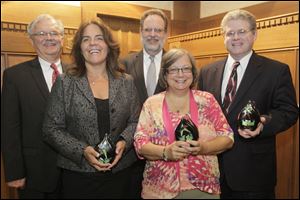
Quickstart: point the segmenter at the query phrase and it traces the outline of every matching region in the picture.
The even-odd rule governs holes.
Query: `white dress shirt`
[[[143,51],[143,69],[144,73],[145,85],[147,85],[147,75],[148,69],[151,63],[150,55],[144,50]],[[156,70],[156,78],[155,82],[157,83],[160,71],[161,65],[162,55],[163,51],[162,50],[157,54],[155,55],[154,59]]]
[[[39,57],[38,58],[39,62],[41,66],[43,74],[47,84],[49,91],[51,91],[52,85],[52,75],[54,70],[49,66],[53,63],[50,63]],[[54,63],[57,67],[60,74],[62,74],[63,70],[62,69],[61,60],[59,59],[58,61]]]
[[[226,62],[224,71],[223,76],[222,83],[221,94],[222,102],[223,102],[226,90],[227,85],[232,71],[233,64],[235,61],[239,61],[240,63],[240,64],[237,68],[237,84],[236,91],[237,93],[240,84],[245,72],[249,62],[250,58],[252,55],[253,51],[250,52],[240,60],[234,60],[229,54],[228,57],[227,62]]]

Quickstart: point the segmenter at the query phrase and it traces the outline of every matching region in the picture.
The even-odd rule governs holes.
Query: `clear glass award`
[[[115,154],[115,147],[109,138],[107,133],[106,133],[104,138],[103,139],[100,143],[96,145],[95,150],[100,154],[98,158],[98,161],[105,164],[110,163],[114,160]]]

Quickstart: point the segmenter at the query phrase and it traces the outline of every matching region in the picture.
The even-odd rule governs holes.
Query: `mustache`
[[[42,44],[45,45],[54,45],[58,44],[58,41],[57,41],[53,39],[47,39],[43,41]]]
[[[149,40],[159,40],[159,37],[155,36],[147,36],[146,39]]]

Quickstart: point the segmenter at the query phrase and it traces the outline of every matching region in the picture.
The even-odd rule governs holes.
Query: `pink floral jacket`
[[[144,174],[142,195],[143,198],[173,198],[177,196],[181,190],[180,189],[180,178],[179,162],[159,160],[151,161],[147,159]],[[147,99],[143,106],[134,139],[134,144],[137,153],[141,148],[141,147],[149,142],[159,145],[167,145],[170,143],[168,135],[164,125],[163,116],[163,101],[165,97],[165,92],[162,92]],[[212,94],[197,90],[191,90],[198,108],[198,124],[199,138],[202,140],[210,140],[218,136],[226,136],[233,140],[233,133],[218,103],[215,99]],[[197,156],[188,156],[188,179],[192,185],[202,191],[214,194],[220,194],[218,162],[216,155],[199,155]],[[140,159],[145,159],[140,155],[138,155]]]

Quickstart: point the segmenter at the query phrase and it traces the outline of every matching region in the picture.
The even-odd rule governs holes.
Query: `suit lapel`
[[[67,71],[67,65],[65,63],[61,63],[62,67],[63,74],[64,73]]]
[[[230,107],[229,108],[228,113],[230,113],[233,108],[238,105],[244,95],[248,92],[250,87],[252,86],[254,81],[260,76],[261,72],[261,62],[258,56],[254,53],[253,54],[250,59],[246,70],[244,74],[243,78],[238,89],[236,93],[236,95]]]
[[[38,58],[37,58],[33,60],[32,61],[30,64],[30,71],[32,75],[32,77],[40,91],[45,100],[46,101],[47,101],[49,94],[49,90],[43,74],[42,69],[38,60]]]
[[[213,93],[215,93],[216,99],[219,103],[221,106],[222,104],[221,91],[223,76],[225,65],[227,59],[223,59],[225,60],[219,62],[215,67],[213,74],[213,78],[214,76],[216,81],[214,85],[215,86],[214,89]]]
[[[154,94],[156,94],[165,90],[166,89],[162,87],[159,83],[159,78],[161,77],[158,77],[158,80]],[[163,51],[162,56],[167,52],[163,49]],[[160,69],[161,71],[162,67],[161,65],[159,69],[159,75],[160,73]]]
[[[145,81],[143,68],[143,51],[140,51],[136,56],[136,61],[135,59],[134,65],[135,73],[136,73],[135,77],[139,85],[139,90],[138,92],[146,99],[148,97],[147,90],[145,85]]]
[[[113,77],[110,73],[108,73],[109,83],[109,105],[111,108],[112,102],[113,102],[115,98],[118,93],[118,89],[120,88],[121,80],[122,79],[117,79]]]
[[[76,84],[81,91],[84,95],[92,104],[96,106],[94,98],[86,76],[81,76],[83,77],[76,77],[74,78],[76,82]]]

